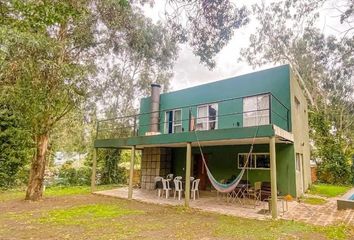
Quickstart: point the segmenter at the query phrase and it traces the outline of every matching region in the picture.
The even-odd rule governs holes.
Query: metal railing
[[[210,130],[211,123],[215,122],[215,129],[232,128],[239,127],[245,127],[244,119],[254,119],[256,123],[253,126],[257,125],[275,124],[287,131],[290,131],[289,109],[275,96],[269,92],[259,94],[225,99],[183,106],[178,106],[173,108],[163,109],[157,111],[160,117],[158,123],[160,134],[175,133],[177,129],[180,132],[190,131],[193,124],[199,130]],[[99,120],[97,123],[97,132],[96,139],[121,138],[135,136],[142,136],[149,131],[151,125],[150,120],[150,115],[154,112],[148,112],[121,117]],[[269,98],[269,103],[267,108],[259,109],[248,111],[240,111],[243,107],[243,98],[261,96],[266,94]],[[198,106],[207,106],[217,104],[216,115],[214,120],[209,116],[197,117]],[[176,121],[171,120],[165,121],[166,112],[174,111],[172,110],[181,110],[181,118]],[[251,127],[252,123],[246,125]]]

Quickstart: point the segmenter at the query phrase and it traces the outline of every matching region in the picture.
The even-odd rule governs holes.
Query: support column
[[[96,189],[96,176],[97,160],[97,148],[94,148],[93,157],[92,171],[91,180],[91,192],[94,192]]]
[[[185,182],[185,207],[189,207],[190,195],[190,181],[191,163],[191,143],[189,142],[187,143],[186,158],[186,165]]]
[[[135,153],[135,146],[132,146],[131,151],[131,156],[130,167],[129,182],[128,195],[128,199],[130,200],[132,199],[133,191],[133,179],[134,169]]]
[[[270,137],[270,141],[269,145],[270,151],[270,163],[271,183],[271,204],[272,208],[271,210],[272,214],[272,218],[275,219],[278,217],[277,200],[277,187],[276,168],[276,155],[275,140],[275,136],[271,136],[273,137]]]

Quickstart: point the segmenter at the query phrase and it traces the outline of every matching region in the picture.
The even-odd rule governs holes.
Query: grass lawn
[[[337,225],[322,227],[291,221],[280,220],[276,221],[269,220],[265,221],[240,218],[203,212],[186,208],[156,205],[88,194],[89,188],[71,187],[73,188],[59,189],[53,188],[47,191],[44,200],[37,202],[28,202],[18,198],[20,195],[12,193],[0,193],[0,199],[8,199],[0,203],[0,239],[129,239],[219,239],[223,240],[234,239],[354,239],[354,230],[352,226]],[[13,199],[7,196],[15,196]]]
[[[308,189],[308,193],[325,197],[334,197],[342,195],[348,191],[353,186],[343,186],[324,184],[313,184],[309,190]]]
[[[75,195],[90,194],[91,190],[89,186],[74,186],[70,187],[60,186],[56,186],[52,187],[47,187],[44,193],[44,197],[65,196]],[[13,189],[15,190],[0,191],[0,203],[6,201],[18,199],[24,199],[25,197],[25,190],[23,189]],[[102,186],[97,186],[97,190],[101,190],[110,189],[118,185],[100,185]]]
[[[313,205],[322,205],[326,203],[327,203],[326,199],[314,197],[302,197],[301,200],[302,202]]]

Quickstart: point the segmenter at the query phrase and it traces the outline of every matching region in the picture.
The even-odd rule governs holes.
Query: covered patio
[[[148,176],[143,176],[146,169],[142,169],[142,180],[141,189],[134,189],[133,195],[133,168],[131,167],[129,186],[127,189],[114,190],[112,194],[124,198],[141,200],[142,195],[145,202],[148,199],[164,203],[166,201],[155,197],[145,189],[154,189],[155,185],[153,179],[157,176],[166,176],[169,172],[165,172],[170,168],[163,167],[168,164],[167,159],[172,159],[178,163],[178,167],[174,166],[174,171],[179,170],[179,173],[173,172],[177,176],[181,176],[185,179],[190,179],[193,169],[193,163],[198,145],[195,132],[184,132],[171,135],[157,135],[151,136],[135,137],[134,143],[127,143],[133,138],[109,140],[95,140],[95,147],[116,147],[130,149],[132,153],[130,166],[134,166],[135,156],[135,151],[139,150],[143,150],[143,162],[154,160],[146,171]],[[276,165],[276,144],[285,144],[293,141],[293,135],[274,125],[266,125],[257,127],[226,129],[221,129],[210,131],[202,131],[198,133],[199,137],[199,142],[202,147],[241,146],[249,151],[249,146],[252,144],[263,147],[266,151],[270,153],[270,166],[269,171],[262,171],[266,175],[271,186],[271,196],[269,199],[272,209],[271,213],[273,218],[278,218],[278,211]],[[249,214],[255,218],[269,218],[256,212],[262,209],[250,207],[250,211],[240,211],[235,208],[235,204],[229,206],[223,201],[220,203],[216,198],[216,192],[210,197],[204,191],[198,201],[190,201],[190,184],[185,184],[184,191],[184,201],[176,202],[170,199],[165,204],[173,204],[195,207],[203,206],[208,209],[216,209],[215,212],[241,212],[246,215]],[[92,191],[95,192],[95,180],[96,158],[94,157],[92,177]],[[175,137],[178,135],[187,135],[180,138],[190,140],[190,142],[182,142]],[[173,154],[165,152],[167,148],[172,149],[181,149]],[[246,207],[240,204],[239,209]],[[257,137],[253,137],[257,130]],[[118,143],[113,141],[123,141]],[[110,192],[104,193],[110,195]],[[265,203],[267,210],[268,205]]]

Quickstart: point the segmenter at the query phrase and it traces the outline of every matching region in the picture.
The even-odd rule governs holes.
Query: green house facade
[[[268,69],[176,91],[160,94],[159,85],[152,85],[152,96],[140,100],[140,114],[118,120],[119,129],[125,129],[124,133],[106,134],[99,134],[94,144],[96,148],[116,148],[142,150],[141,179],[141,189],[154,189],[154,177],[172,173],[176,176],[193,176],[201,179],[201,190],[213,190],[205,172],[201,159],[200,144],[210,170],[215,178],[219,181],[226,181],[231,180],[238,175],[242,168],[246,157],[252,144],[253,150],[243,179],[249,181],[251,185],[258,181],[265,182],[272,182],[275,193],[297,197],[301,196],[311,183],[310,176],[310,157],[308,129],[308,113],[306,100],[298,83],[289,65],[284,65]],[[98,132],[107,125],[107,121],[103,120],[98,128]]]

